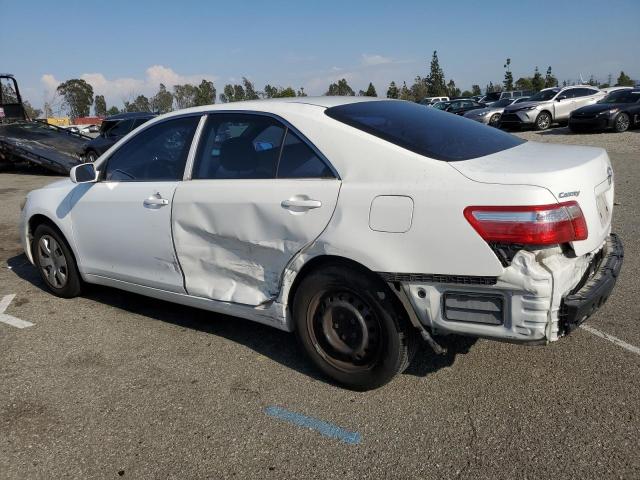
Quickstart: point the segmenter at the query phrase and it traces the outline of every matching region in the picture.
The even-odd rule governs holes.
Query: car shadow
[[[333,383],[313,366],[296,340],[294,335],[271,327],[237,317],[228,316],[160,300],[104,286],[89,285],[82,297],[124,311],[181,327],[217,336],[242,345],[285,366],[310,377],[329,383]],[[437,355],[425,344],[420,340],[420,346],[411,364],[404,373],[408,375],[423,377],[442,368],[453,365],[458,354],[466,354],[477,339],[473,338],[452,336],[437,339],[447,349],[445,354]],[[48,289],[35,268],[23,253],[10,258],[7,262],[8,267],[21,279],[48,293]]]

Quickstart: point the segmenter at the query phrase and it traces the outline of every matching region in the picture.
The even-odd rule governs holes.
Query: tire
[[[549,128],[551,125],[551,120],[552,122],[551,115],[547,112],[542,111],[544,112],[540,112],[536,118],[535,123],[535,129],[539,131],[545,130]]]
[[[496,113],[491,116],[489,120],[489,125],[494,127],[498,127],[501,115],[502,114]]]
[[[74,256],[64,237],[55,229],[46,224],[41,224],[35,230],[31,247],[34,262],[43,280],[49,289],[54,295],[64,298],[72,298],[80,295],[82,288],[82,283]]]
[[[614,121],[614,130],[619,133],[625,132],[629,129],[630,125],[630,119],[629,115],[623,112],[623,113],[618,114]]]
[[[306,352],[316,366],[329,377],[347,388],[362,391],[378,388],[387,383],[396,375],[407,368],[417,348],[416,336],[386,285],[364,272],[338,265],[331,265],[308,275],[303,279],[297,289],[293,304],[294,321],[298,338]]]

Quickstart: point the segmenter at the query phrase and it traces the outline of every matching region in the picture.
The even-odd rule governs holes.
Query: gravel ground
[[[640,356],[581,329],[549,346],[526,347],[483,340],[449,339],[447,356],[437,357],[424,347],[408,370],[382,389],[364,393],[350,392],[330,384],[310,366],[291,335],[240,319],[195,310],[107,288],[93,288],[80,298],[65,300],[52,296],[21,252],[17,228],[20,203],[27,191],[48,184],[57,177],[16,172],[0,174],[0,295],[17,294],[6,312],[36,325],[22,330],[0,324],[0,479],[61,478],[340,478],[502,479],[527,478],[582,479],[640,479]],[[589,325],[640,347],[640,283],[636,274],[640,269],[640,133],[563,136],[554,130],[541,134],[529,131],[517,135],[551,142],[605,145],[613,161],[617,184],[614,228],[625,242],[626,259],[618,284],[607,304],[589,320]],[[349,445],[266,415],[265,407],[276,406],[332,423],[361,436],[360,443]]]

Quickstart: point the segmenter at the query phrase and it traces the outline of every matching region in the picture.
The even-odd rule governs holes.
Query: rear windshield
[[[460,116],[406,101],[374,101],[348,104],[329,108],[324,112],[330,117],[414,152],[431,158],[448,162],[466,160],[496,153],[523,144],[524,140],[500,130]]]

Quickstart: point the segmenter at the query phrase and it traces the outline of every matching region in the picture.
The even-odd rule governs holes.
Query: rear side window
[[[286,136],[278,168],[277,178],[333,178],[334,176],[331,171],[312,149],[290,130],[288,130]]]
[[[348,104],[330,108],[325,111],[328,116],[416,153],[435,159],[449,162],[466,160],[496,153],[523,144],[524,140],[502,131],[477,122],[431,108],[425,108],[412,102],[396,101],[372,101]]]

